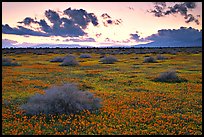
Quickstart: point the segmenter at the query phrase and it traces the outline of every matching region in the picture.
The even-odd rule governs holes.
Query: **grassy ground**
[[[196,54],[181,53],[175,55],[169,54],[162,54],[169,58],[166,60],[159,60],[158,63],[143,63],[145,55],[156,57],[156,54],[120,54],[114,55],[120,61],[113,64],[103,64],[99,62],[100,58],[99,54],[91,53],[92,58],[79,58],[79,53],[73,53],[76,57],[80,65],[75,67],[64,67],[58,65],[61,63],[52,63],[48,61],[59,56],[64,56],[67,54],[52,54],[38,55],[30,53],[26,54],[4,54],[3,57],[15,58],[15,61],[23,65],[20,66],[2,67],[2,132],[4,135],[15,134],[50,134],[54,135],[61,134],[134,134],[138,135],[174,134],[202,134],[202,53]],[[102,100],[100,110],[92,113],[85,111],[75,115],[53,115],[27,116],[23,111],[19,109],[19,106],[25,103],[27,99],[35,93],[43,93],[44,89],[51,87],[55,85],[60,85],[68,82],[72,82],[77,83],[80,89],[87,90],[93,93]],[[160,73],[170,69],[175,69],[179,77],[185,78],[188,82],[174,83],[155,82],[153,79],[157,77]]]

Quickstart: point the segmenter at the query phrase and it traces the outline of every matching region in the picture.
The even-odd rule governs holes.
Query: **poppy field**
[[[55,52],[43,54],[37,54],[32,52],[22,53],[9,52],[1,54],[3,58],[9,58],[21,65],[14,66],[2,66],[2,134],[5,135],[122,135],[202,135],[202,51],[198,52],[186,52],[187,50],[174,53],[163,53],[162,56],[167,58],[163,60],[157,60],[153,63],[144,62],[145,57],[151,56],[155,58],[160,54],[156,52],[140,53],[123,53],[125,49],[118,53],[112,54],[104,50],[104,56],[112,55],[118,60],[111,64],[105,64],[100,61],[102,55],[95,52],[89,52],[89,58],[80,58],[80,55],[85,52],[77,52],[67,53]],[[30,115],[26,114],[24,110],[20,109],[20,106],[26,103],[28,99],[36,93],[43,94],[45,90],[53,86],[59,86],[65,83],[75,83],[80,90],[91,92],[95,97],[100,98],[101,107],[94,111],[83,110],[75,114],[48,114]],[[179,77],[186,81],[174,82],[154,81],[161,73],[169,70],[174,70]],[[63,57],[69,55],[73,55],[78,62],[78,66],[60,66],[60,62],[49,62],[56,57]]]

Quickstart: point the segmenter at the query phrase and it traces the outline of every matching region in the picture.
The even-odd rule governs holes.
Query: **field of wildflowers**
[[[163,60],[159,60],[155,63],[145,63],[144,59],[146,55],[156,58],[157,54],[150,53],[144,54],[114,54],[118,61],[113,64],[103,64],[100,60],[100,54],[90,53],[91,58],[80,58],[80,54],[74,52],[73,55],[80,64],[76,66],[60,66],[60,62],[49,62],[56,57],[63,57],[69,54],[50,53],[39,55],[31,53],[16,54],[12,53],[4,54],[1,56],[10,58],[21,64],[20,66],[2,66],[2,135],[9,135],[74,135],[94,135],[98,134],[107,135],[121,134],[126,135],[200,135],[202,134],[202,52],[196,53],[192,53],[180,52],[176,54],[161,54],[169,59]],[[34,115],[27,115],[24,111],[20,109],[21,105],[26,103],[28,98],[36,93],[43,94],[46,89],[55,85],[59,85],[72,82],[76,83],[81,90],[86,90],[92,93],[96,97],[101,99],[101,109],[92,112],[85,110],[77,114],[45,115],[46,114]],[[170,69],[174,69],[180,78],[187,79],[183,82],[177,83],[158,82],[154,80],[160,73]]]

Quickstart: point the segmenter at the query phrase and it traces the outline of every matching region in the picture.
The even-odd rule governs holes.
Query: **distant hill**
[[[179,41],[163,42],[152,42],[145,44],[134,45],[133,47],[195,47],[193,46],[198,47],[202,47],[202,38],[198,38],[200,39],[197,39],[193,41],[183,42],[184,41]]]
[[[56,47],[63,48],[74,48],[87,47],[91,47],[89,46],[85,46],[77,44],[39,44],[31,47],[32,48],[48,48],[46,47],[53,48],[58,48]]]

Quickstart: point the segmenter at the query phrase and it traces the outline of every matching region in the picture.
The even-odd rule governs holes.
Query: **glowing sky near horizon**
[[[146,11],[154,7],[153,2],[2,2],[2,25],[9,24],[12,28],[20,25],[16,22],[23,21],[26,17],[30,17],[39,21],[41,19],[46,19],[44,12],[49,9],[56,11],[62,12],[71,6],[71,9],[83,9],[90,13],[94,13],[98,17],[99,21],[99,26],[90,25],[84,30],[87,34],[87,36],[82,36],[77,38],[82,39],[86,37],[95,39],[95,42],[77,42],[65,41],[66,37],[54,36],[47,37],[37,36],[26,36],[10,34],[2,34],[2,39],[7,39],[16,41],[19,43],[43,43],[66,44],[80,44],[97,46],[100,45],[135,45],[139,43],[139,42],[130,39],[130,34],[133,34],[137,32],[139,36],[144,38],[153,34],[157,33],[158,30],[165,29],[178,29],[183,26],[184,27],[191,27],[195,29],[202,30],[202,3],[200,2],[197,3],[197,7],[193,10],[189,12],[195,15],[200,15],[199,21],[200,23],[198,26],[195,22],[185,23],[184,17],[178,14],[176,15],[171,15],[163,17],[157,18]],[[100,17],[100,16],[105,13],[109,14],[113,20],[120,19],[123,21],[120,25],[104,26]],[[97,38],[96,34],[101,34],[101,36]]]

